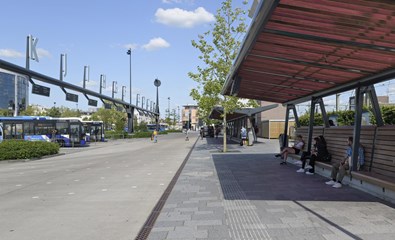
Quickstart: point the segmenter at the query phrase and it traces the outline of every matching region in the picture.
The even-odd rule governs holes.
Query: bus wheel
[[[64,147],[65,146],[65,142],[63,140],[59,140],[57,141],[60,147]]]

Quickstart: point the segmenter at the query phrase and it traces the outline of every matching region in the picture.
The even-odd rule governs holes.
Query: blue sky
[[[158,77],[162,82],[160,89],[160,100],[161,114],[168,108],[168,96],[172,110],[179,106],[194,103],[189,96],[189,91],[197,85],[186,74],[190,71],[196,72],[196,67],[203,64],[198,58],[200,52],[191,46],[191,40],[211,29],[216,11],[221,5],[222,0],[114,0],[110,1],[82,0],[55,1],[51,0],[4,0],[2,4],[0,27],[2,34],[0,41],[0,59],[14,63],[21,66],[25,66],[26,36],[30,34],[39,39],[38,45],[40,62],[31,62],[31,69],[59,79],[59,62],[61,52],[68,54],[68,71],[64,81],[77,85],[82,86],[83,70],[85,65],[90,65],[90,81],[87,85],[90,90],[99,91],[99,82],[100,74],[105,74],[107,79],[107,89],[102,92],[111,97],[111,82],[117,80],[118,88],[117,98],[121,98],[121,86],[127,86],[125,101],[129,101],[129,56],[125,53],[129,47],[133,47],[132,58],[132,71],[133,105],[137,94],[151,100],[155,99],[154,79]],[[57,87],[51,86],[51,97],[46,97],[30,94],[30,103],[52,107],[55,101],[57,106],[77,107],[75,103],[65,101],[65,94]],[[394,101],[395,85],[387,82],[376,85],[378,95],[389,95],[392,102]],[[341,95],[342,110],[347,107],[349,97],[353,95],[352,91]],[[78,107],[84,110],[88,109],[87,101],[80,93]],[[333,108],[335,100],[333,96],[325,99],[325,103]],[[233,0],[234,6],[242,6],[242,0]],[[251,1],[246,7],[251,7]]]
[[[129,47],[133,48],[132,57],[132,100],[133,104],[137,93],[151,100],[155,100],[155,89],[153,82],[156,77],[163,83],[160,89],[160,104],[162,113],[167,109],[169,96],[172,109],[182,105],[194,103],[189,96],[189,91],[197,85],[186,75],[190,71],[196,72],[196,66],[203,64],[198,59],[199,52],[191,44],[191,40],[210,29],[216,10],[221,6],[221,1],[201,0],[116,0],[109,1],[81,0],[56,1],[49,0],[7,0],[2,2],[2,11],[0,25],[2,36],[0,40],[0,59],[14,63],[21,66],[25,66],[26,37],[30,34],[39,39],[38,44],[39,63],[31,60],[30,69],[59,79],[60,53],[66,53],[68,58],[68,71],[64,81],[77,85],[82,86],[83,70],[85,65],[90,65],[90,80],[87,89],[98,91],[100,74],[105,74],[107,79],[107,89],[102,92],[111,97],[111,81],[117,81],[118,89],[116,97],[121,98],[121,86],[127,86],[125,101],[129,101],[129,56],[125,53]],[[38,104],[50,107],[56,102],[56,106],[77,107],[75,103],[65,101],[65,94],[57,87],[51,86],[51,96],[47,97],[30,94],[30,104]],[[79,93],[78,109],[88,109],[87,100]],[[242,0],[234,0],[234,5],[241,6]],[[38,81],[38,84],[50,86]]]

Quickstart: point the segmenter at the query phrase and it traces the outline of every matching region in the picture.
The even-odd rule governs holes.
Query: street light
[[[129,55],[129,69],[130,87],[129,93],[130,97],[130,102],[129,100],[130,105],[129,107],[131,110],[132,112],[132,106],[131,108],[132,102],[132,73],[131,56],[132,50],[130,47],[127,52],[127,55]],[[128,118],[128,132],[131,133],[132,133],[132,127],[133,129],[132,123],[133,125],[133,119],[129,118]],[[133,117],[133,113],[131,113],[131,117]]]
[[[157,79],[155,79],[154,84],[156,87],[156,107],[155,112],[157,113],[156,118],[156,130],[159,131],[159,112],[160,114],[159,109],[159,100],[158,89],[161,84],[161,81]]]
[[[168,119],[170,119],[170,97],[168,97]]]

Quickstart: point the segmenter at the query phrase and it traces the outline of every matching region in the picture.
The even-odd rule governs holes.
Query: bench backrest
[[[377,132],[376,141],[374,147],[374,159],[372,165],[371,171],[378,174],[395,179],[395,125],[387,125],[389,126],[378,127]]]
[[[365,164],[364,171],[368,171],[382,176],[395,182],[395,125],[389,125],[380,127],[372,126],[362,126],[361,128],[360,143],[364,146],[365,160]],[[354,128],[351,126],[343,126],[339,127],[332,127],[328,128],[318,127],[314,127],[313,132],[313,138],[320,135],[324,136],[327,142],[328,150],[332,155],[332,162],[338,162],[344,158],[347,145],[347,138],[353,135]],[[296,134],[302,135],[306,143],[308,142],[308,127],[301,127],[296,130]]]

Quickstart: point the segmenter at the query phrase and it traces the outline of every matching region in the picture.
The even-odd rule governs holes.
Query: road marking
[[[48,182],[45,184],[52,184],[52,182]]]
[[[102,189],[103,192],[109,191],[106,189]]]
[[[158,184],[161,186],[162,186],[165,184],[163,183]]]
[[[21,187],[22,185],[21,184],[17,184],[16,187]]]
[[[76,182],[77,182],[81,181],[78,179],[73,180]]]
[[[102,180],[106,178],[104,177],[99,178],[102,179]]]
[[[147,175],[152,175],[152,173],[147,173]]]
[[[32,199],[38,199],[40,197],[38,196],[33,196]]]
[[[69,192],[68,195],[74,195],[76,193],[72,192]]]
[[[133,189],[134,187],[134,189],[138,187],[136,186],[132,186]]]

